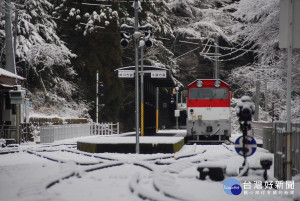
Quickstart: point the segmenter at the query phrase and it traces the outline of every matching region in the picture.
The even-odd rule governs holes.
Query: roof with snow
[[[17,84],[17,81],[22,81],[26,80],[26,79],[20,76],[10,72],[2,68],[0,68],[0,85],[1,87],[10,88]]]

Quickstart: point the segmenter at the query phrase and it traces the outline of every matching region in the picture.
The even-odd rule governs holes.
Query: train
[[[188,142],[223,142],[228,141],[231,135],[230,103],[231,97],[230,86],[225,82],[219,79],[197,79],[188,85],[187,90],[187,122],[186,120]]]

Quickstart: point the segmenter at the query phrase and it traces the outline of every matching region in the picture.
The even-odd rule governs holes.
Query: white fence
[[[119,134],[119,122],[118,122],[115,124],[110,122],[108,123],[92,123],[91,126],[90,134],[93,135],[106,135]]]
[[[94,135],[106,135],[119,134],[119,123],[114,124],[112,123],[99,123],[97,124],[93,123],[91,124],[74,124],[58,125],[46,126],[40,127],[40,143],[51,143],[55,141],[60,140],[68,139],[78,137]]]

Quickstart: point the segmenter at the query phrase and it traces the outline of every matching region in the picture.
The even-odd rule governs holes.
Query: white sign
[[[180,117],[180,110],[174,110],[174,116],[176,117]]]
[[[291,0],[281,0],[280,3],[280,10],[279,29],[279,47],[282,48],[288,48],[288,44],[289,44],[288,40],[289,20],[289,1]],[[293,8],[293,48],[300,48],[300,0],[294,0],[292,10]]]
[[[178,106],[179,110],[185,110],[187,107],[186,103],[178,103]]]
[[[155,71],[151,71],[151,78],[166,78],[166,71],[164,70],[159,70]]]
[[[135,73],[134,74],[134,70],[119,70],[118,73],[118,77],[121,78],[133,78]]]

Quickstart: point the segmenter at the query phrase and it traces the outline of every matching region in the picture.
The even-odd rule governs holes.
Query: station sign
[[[121,78],[134,78],[135,71],[133,70],[118,70],[118,77]]]
[[[254,138],[250,136],[246,136],[245,155],[247,157],[251,156],[252,155],[256,152],[257,146],[256,142]],[[240,136],[235,142],[235,149],[238,154],[242,156],[244,156],[243,143],[243,136]]]
[[[151,71],[151,78],[166,78],[166,74],[167,74],[165,70],[157,70],[155,71]]]

